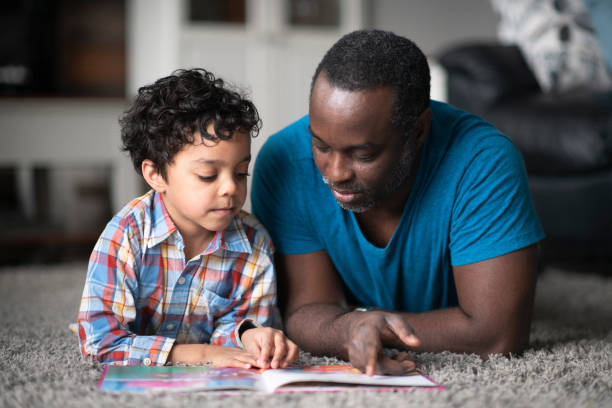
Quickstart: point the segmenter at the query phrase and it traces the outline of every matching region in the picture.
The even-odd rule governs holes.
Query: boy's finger
[[[269,368],[269,363],[272,357],[273,351],[273,341],[272,336],[264,336],[261,343],[261,350],[259,356],[259,362],[261,368]]]
[[[254,358],[238,354],[230,356],[226,359],[221,361],[216,364],[212,364],[215,366],[222,367],[235,367],[248,369],[256,365],[256,361]]]
[[[299,353],[299,349],[296,344],[292,342],[293,341],[287,339],[287,347],[288,351],[286,355],[284,362],[283,360],[282,367],[284,368],[289,364],[296,360],[298,357]]]
[[[252,366],[257,366],[257,360],[256,356],[246,352],[235,355],[234,358],[238,361],[239,361],[244,364],[249,365],[249,369],[251,365]]]
[[[284,358],[286,354],[287,350],[287,345],[286,347],[285,339],[283,333],[277,332],[274,336],[274,345],[275,345],[273,357],[271,364],[271,367],[275,369],[280,367],[281,362]]]

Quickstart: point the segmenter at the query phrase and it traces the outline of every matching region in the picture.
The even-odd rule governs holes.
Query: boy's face
[[[199,131],[194,135],[195,143],[185,146],[174,158],[171,164],[166,167],[166,179],[157,176],[161,181],[161,187],[153,186],[162,195],[164,203],[173,221],[186,241],[195,240],[196,247],[202,238],[211,238],[215,232],[226,228],[234,216],[239,212],[245,201],[247,192],[247,178],[250,159],[250,138],[248,134],[236,131],[231,139],[214,142],[201,138]],[[214,135],[214,130],[210,124],[207,131]]]

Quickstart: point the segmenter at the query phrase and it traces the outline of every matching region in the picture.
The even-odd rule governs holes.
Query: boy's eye
[[[211,182],[215,180],[217,176],[215,175],[211,175],[213,176],[198,176],[199,179],[206,182]]]
[[[237,178],[242,179],[247,177],[251,175],[247,172],[237,172],[236,175]]]

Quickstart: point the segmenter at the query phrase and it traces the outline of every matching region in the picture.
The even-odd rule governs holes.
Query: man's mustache
[[[330,181],[327,177],[323,176],[322,175],[322,179],[325,184],[330,188],[342,191],[347,191],[356,193],[357,192],[361,192],[363,189],[363,187],[357,184],[353,183],[334,183]]]

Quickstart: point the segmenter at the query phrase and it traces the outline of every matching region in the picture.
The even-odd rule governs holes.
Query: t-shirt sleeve
[[[308,214],[305,209],[308,204],[307,199],[304,194],[307,189],[307,175],[300,173],[300,166],[304,163],[294,157],[288,146],[281,139],[282,133],[270,137],[258,154],[255,165],[252,186],[251,199],[253,213],[263,224],[270,234],[278,253],[295,254],[314,252],[323,248],[313,231]]]
[[[500,134],[486,139],[466,167],[457,191],[453,208],[450,236],[450,245],[451,263],[455,266],[473,263],[499,256],[530,245],[544,238],[544,234],[533,206],[528,185],[526,172],[521,154],[510,140]]]

